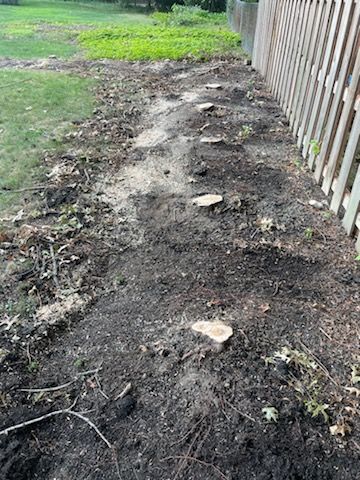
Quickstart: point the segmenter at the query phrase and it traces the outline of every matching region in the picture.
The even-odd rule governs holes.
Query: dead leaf
[[[270,406],[262,408],[262,411],[264,414],[266,421],[270,423],[274,422],[275,423],[277,422],[279,414],[278,410],[274,407]]]
[[[355,395],[356,397],[360,397],[360,389],[353,387],[345,387],[345,391],[346,389],[351,395]]]
[[[274,222],[272,218],[264,217],[262,218],[257,219],[256,223],[262,232],[270,232],[275,225],[274,226]]]
[[[336,424],[329,427],[329,428],[331,435],[339,435],[343,437],[348,433],[351,433],[351,429],[348,424],[343,423],[341,424]]]
[[[263,313],[265,313],[270,310],[271,307],[270,306],[268,303],[264,303],[259,306],[259,310]]]
[[[248,244],[248,242],[244,240],[239,238],[240,239],[236,239],[233,241],[233,245],[236,247],[243,249],[247,248]]]

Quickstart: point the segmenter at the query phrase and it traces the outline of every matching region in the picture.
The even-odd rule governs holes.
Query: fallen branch
[[[60,284],[58,278],[58,270],[55,256],[54,249],[52,244],[49,245],[50,254],[52,259],[53,269],[53,277],[54,283],[57,289],[60,290]]]
[[[31,393],[37,393],[48,392],[57,391],[66,388],[71,385],[77,381],[82,377],[87,375],[94,374],[98,373],[101,369],[101,367],[99,367],[99,368],[82,372],[81,372],[72,380],[63,384],[57,386],[51,387],[29,388],[27,388],[19,389],[19,391]]]
[[[51,392],[60,390],[66,388],[76,382],[79,379],[75,379],[73,380],[68,382],[64,384],[52,387],[38,388],[27,388],[19,389],[19,391],[24,392],[32,393],[36,393]]]
[[[41,416],[12,426],[8,427],[0,432],[0,435],[7,435],[11,432],[24,428],[30,425],[38,423],[46,419],[59,415],[71,415],[75,416],[79,418],[89,425],[98,435],[111,450],[113,450],[113,446],[100,431],[96,425],[88,418],[83,415],[79,412],[74,411],[71,409],[75,406],[76,400],[69,408],[65,409],[57,410]]]

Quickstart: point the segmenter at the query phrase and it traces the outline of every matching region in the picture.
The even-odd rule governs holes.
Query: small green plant
[[[355,257],[355,261],[359,261],[360,263],[360,254]]]
[[[329,408],[329,405],[320,403],[318,401],[316,398],[310,398],[309,400],[305,400],[304,403],[306,409],[309,414],[314,418],[319,416],[321,414],[325,422],[328,422],[329,418],[329,414],[325,411]]]
[[[86,360],[83,358],[79,358],[81,357],[77,358],[74,362],[74,366],[78,369],[79,369],[83,368],[86,364]]]
[[[307,240],[311,240],[312,239],[314,234],[314,230],[310,227],[307,227],[304,232],[305,237]]]
[[[266,365],[275,364],[280,361],[285,362],[286,364],[294,366],[297,369],[301,371],[310,370],[314,370],[317,368],[317,364],[305,353],[296,349],[292,349],[288,347],[282,347],[281,350],[275,352],[274,355],[265,358]]]
[[[334,216],[334,213],[330,210],[323,212],[323,214],[322,214],[324,219],[328,220]]]
[[[313,139],[310,142],[311,150],[314,155],[317,156],[319,155],[321,150],[320,145],[320,144],[317,140]]]
[[[238,136],[239,136],[240,139],[245,140],[246,140],[252,135],[253,131],[252,127],[249,125],[242,125],[241,129]]]
[[[300,158],[295,158],[293,161],[294,165],[300,170],[304,169],[303,168],[303,163]]]
[[[248,90],[246,94],[246,98],[250,101],[253,101],[254,99],[254,95],[253,90]]]
[[[76,230],[80,230],[83,226],[79,220],[77,215],[79,211],[77,204],[71,205],[63,205],[60,211],[60,215],[57,221],[58,225],[58,229],[65,232],[75,231]]]
[[[262,409],[262,413],[264,414],[265,420],[269,423],[277,423],[279,415],[279,413],[277,409],[275,407],[271,406],[267,406]]]
[[[118,273],[114,279],[114,280],[117,285],[122,286],[126,285],[126,279],[120,272],[119,275]]]
[[[29,362],[27,366],[27,369],[29,373],[34,373],[38,371],[39,369],[39,363],[37,361],[33,360],[29,361]]]
[[[276,366],[279,362],[283,362],[292,367],[288,372],[288,385],[293,388],[296,393],[295,395],[298,401],[305,406],[307,412],[314,417],[322,416],[327,423],[329,417],[327,410],[330,406],[321,400],[323,372],[319,365],[312,355],[299,350],[286,347],[284,347],[280,350],[275,352],[272,356],[265,358],[266,365],[272,364]]]

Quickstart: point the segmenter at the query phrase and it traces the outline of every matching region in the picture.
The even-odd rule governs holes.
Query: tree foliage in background
[[[19,1],[17,0],[0,0],[0,4],[11,5],[18,5]]]

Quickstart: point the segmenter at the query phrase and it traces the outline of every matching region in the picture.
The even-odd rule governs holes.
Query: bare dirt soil
[[[303,169],[285,118],[256,73],[239,61],[216,61],[206,64],[176,63],[77,62],[64,64],[54,60],[44,63],[17,63],[18,68],[53,68],[99,77],[98,106],[92,117],[63,139],[63,154],[43,158],[51,173],[46,189],[26,194],[30,204],[36,202],[40,215],[24,215],[2,232],[2,301],[20,301],[19,292],[25,292],[35,305],[33,314],[3,314],[1,345],[0,430],[55,411],[71,408],[93,422],[98,429],[67,411],[0,436],[0,478],[6,480],[181,480],[354,480],[360,478],[359,386],[356,377],[359,360],[360,275],[352,241],[345,237],[338,219],[307,204],[310,199],[325,200],[310,173]],[[198,320],[220,320],[233,328],[234,334],[221,349],[190,328]],[[223,195],[223,202],[210,208],[193,205],[193,198],[206,193]],[[202,113],[196,106],[210,101],[214,107]],[[221,89],[206,88],[207,83],[220,83]],[[206,138],[220,140],[209,144]]]

